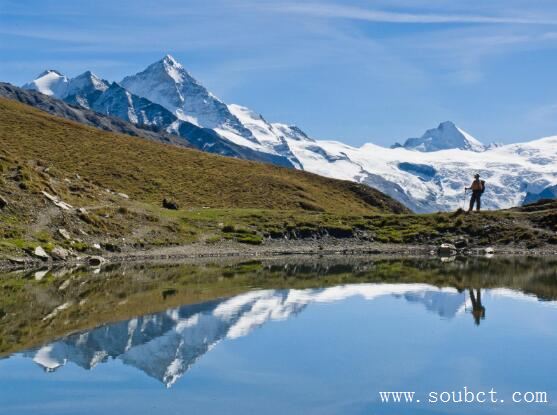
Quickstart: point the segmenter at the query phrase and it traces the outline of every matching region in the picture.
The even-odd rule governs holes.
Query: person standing
[[[475,173],[474,180],[470,187],[465,187],[465,190],[472,190],[472,195],[470,201],[468,212],[471,212],[473,209],[475,203],[476,205],[476,211],[480,212],[481,206],[481,197],[485,189],[485,182],[482,180],[480,180],[480,175]]]

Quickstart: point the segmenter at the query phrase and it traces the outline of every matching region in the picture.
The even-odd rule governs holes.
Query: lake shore
[[[84,264],[88,266],[88,259],[98,257],[102,264],[132,262],[145,262],[163,260],[184,260],[198,258],[258,258],[288,256],[318,256],[353,255],[400,257],[425,257],[438,256],[437,250],[440,244],[404,244],[382,243],[364,241],[354,238],[325,238],[312,240],[282,240],[270,239],[259,245],[250,245],[230,240],[213,243],[194,243],[185,245],[164,247],[141,250],[127,250],[123,252],[100,252],[89,255],[79,255],[63,261],[45,260],[31,257],[20,257],[0,258],[0,271],[8,271],[16,269],[25,269]],[[477,246],[471,245],[457,253],[462,256],[486,256],[486,248],[491,248],[495,256],[557,256],[557,245],[548,245],[529,249],[522,246],[505,245],[501,246]]]

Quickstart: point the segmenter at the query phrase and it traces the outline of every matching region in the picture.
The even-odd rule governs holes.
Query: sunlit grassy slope
[[[0,99],[0,154],[24,165],[31,161],[39,161],[48,166],[54,167],[67,176],[78,174],[84,179],[103,187],[128,194],[133,199],[151,203],[160,203],[163,197],[174,199],[183,207],[294,209],[346,213],[401,212],[406,211],[400,204],[389,197],[371,188],[349,182],[330,179],[299,171],[264,164],[233,159],[102,131],[49,115],[14,101]]]

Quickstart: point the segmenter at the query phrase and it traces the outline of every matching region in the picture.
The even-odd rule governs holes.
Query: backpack
[[[486,186],[485,185],[485,181],[483,180],[480,181],[481,185],[481,189],[480,194],[483,194],[485,191]]]

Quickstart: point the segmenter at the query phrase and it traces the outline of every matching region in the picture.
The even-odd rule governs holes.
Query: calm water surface
[[[134,269],[110,269],[97,274],[79,272],[4,276],[3,311],[0,321],[4,337],[4,358],[0,362],[0,414],[368,414],[557,414],[557,261],[524,259],[458,262],[342,260],[290,264],[286,258],[282,263],[243,263],[224,266],[162,267]],[[429,403],[430,393],[462,391],[465,386],[474,393],[494,391],[486,403]],[[414,403],[381,403],[380,391],[415,391]],[[512,403],[515,391],[529,399],[527,392],[545,392],[547,403]],[[63,328],[82,316],[105,315],[109,306],[107,321],[86,320],[90,329]],[[155,310],[120,319],[117,308],[130,306],[138,298],[136,307]],[[117,290],[130,278],[141,289],[125,296]],[[180,302],[184,293],[193,297],[195,304],[164,306],[169,302]],[[19,296],[23,305],[5,298]],[[497,403],[488,402],[495,395]]]

